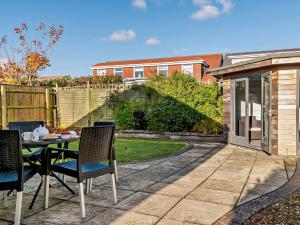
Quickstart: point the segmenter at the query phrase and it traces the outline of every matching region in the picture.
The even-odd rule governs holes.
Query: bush
[[[193,128],[193,131],[196,132],[203,134],[219,134],[223,132],[223,126],[220,120],[222,119],[220,118],[215,120],[211,120],[205,119],[207,120],[202,120],[196,123]]]
[[[108,101],[110,107],[113,111],[114,118],[120,129],[147,129],[151,131],[166,132],[183,132],[194,131],[206,134],[213,134],[220,133],[222,129],[222,101],[221,88],[216,85],[210,85],[202,84],[189,75],[178,73],[168,77],[158,76],[152,79],[143,85],[134,85],[123,93],[119,93],[115,92],[110,95]]]
[[[195,123],[200,119],[201,115],[196,111],[192,108],[185,105],[177,101],[173,98],[169,96],[164,96],[159,99],[153,104],[149,110],[148,115],[148,129],[152,131],[165,132],[169,131],[170,132],[174,132],[191,131]]]

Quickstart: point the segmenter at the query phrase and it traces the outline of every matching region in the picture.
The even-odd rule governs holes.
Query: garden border
[[[116,136],[118,137],[131,138],[137,138],[154,139],[171,140],[184,141],[205,142],[226,143],[226,140],[224,135],[223,134],[217,135],[202,135],[197,133],[189,132],[169,132],[159,133],[150,131],[136,130],[120,130],[116,132]]]

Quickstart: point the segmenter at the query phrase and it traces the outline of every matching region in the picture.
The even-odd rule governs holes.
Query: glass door
[[[272,118],[271,111],[271,77],[270,73],[264,73],[266,74],[262,74],[262,150],[270,154],[271,154],[271,145],[272,147],[271,138],[271,116]]]
[[[233,80],[232,86],[233,105],[233,109],[232,113],[233,117],[232,120],[233,124],[233,128],[232,143],[239,145],[242,145],[247,146],[249,143],[249,127],[248,106],[249,81],[247,77],[243,79],[239,79]]]

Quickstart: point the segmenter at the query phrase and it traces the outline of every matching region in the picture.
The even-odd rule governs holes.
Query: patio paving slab
[[[201,186],[202,187],[217,190],[225,191],[229,192],[240,193],[242,190],[244,186],[244,183],[232,182],[231,182],[224,180],[220,180],[210,179],[210,178],[204,182]]]
[[[242,193],[238,203],[237,205],[240,205],[251,200],[261,196],[274,190],[278,188],[278,186],[274,186],[259,184],[255,184],[247,183]]]
[[[168,218],[182,221],[186,222],[204,224],[211,224],[214,222],[223,215],[232,209],[232,207],[227,205],[215,204],[213,203],[197,201],[188,199],[184,199],[176,205],[166,216],[166,218]]]
[[[159,164],[159,165],[163,166],[167,166],[174,167],[181,169],[189,165],[190,165],[191,162],[187,161],[179,161],[175,159],[171,159],[173,158],[169,159]]]
[[[117,209],[110,209],[106,211],[105,212],[98,215],[86,224],[87,225],[153,225],[157,222],[159,218],[154,216],[136,213],[137,212],[130,212]]]
[[[163,215],[171,209],[180,199],[178,198],[160,195],[156,194],[152,194],[141,192],[137,192],[137,193],[122,201],[116,205],[115,204],[115,208],[132,211],[149,215],[157,216],[161,216]]]
[[[185,198],[190,199],[198,201],[209,202],[214,203],[227,205],[231,205],[231,206],[235,205],[239,198],[240,193],[236,193],[224,191],[210,189],[199,187],[198,187],[191,193]]]
[[[30,211],[28,208],[33,198],[33,195],[29,194],[23,194],[22,211],[22,218],[25,218],[35,214],[39,212],[43,211],[43,200],[42,196],[38,196],[34,205],[32,209]],[[4,220],[14,221],[16,198],[10,196],[8,199],[8,203],[7,208],[0,208],[0,218]],[[53,198],[49,198],[49,207],[56,205],[60,203],[64,201],[59,199]]]
[[[92,192],[85,196],[85,203],[87,204],[105,207],[112,207],[116,204],[113,203],[112,190],[110,187],[106,187],[102,186],[104,187],[97,187],[92,189]],[[127,190],[119,189],[117,189],[118,202],[119,201],[121,201],[126,198],[135,193],[135,192]],[[79,203],[79,196],[78,196],[71,198],[70,201],[74,201]]]
[[[174,197],[180,198],[185,196],[195,188],[192,186],[186,186],[178,184],[172,184],[164,183],[160,182],[150,186],[144,189],[143,191],[149,193],[164,195]]]
[[[82,224],[90,220],[100,213],[103,212],[107,210],[106,208],[98,207],[93,205],[86,204],[86,218],[82,220],[80,218],[80,210],[79,203],[67,201],[52,207],[24,220],[23,223],[27,225],[38,225],[45,224],[62,225],[60,224],[69,225],[73,225]]]
[[[179,221],[171,219],[163,219],[156,224],[158,225],[202,225],[200,224],[191,223],[187,222]]]

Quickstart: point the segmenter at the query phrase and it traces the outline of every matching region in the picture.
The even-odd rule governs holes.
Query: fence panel
[[[124,84],[118,85],[103,85],[99,86],[95,85],[91,86],[88,84],[83,86],[77,87],[59,88],[57,91],[58,113],[59,126],[66,128],[77,128],[87,126],[92,126],[95,121],[107,121],[112,120],[112,112],[108,109],[107,105],[106,100],[110,92],[116,90],[124,90]]]
[[[45,122],[48,126],[54,126],[56,121],[55,115],[56,113],[56,104],[55,106],[56,98],[55,92],[52,88],[42,87],[34,87],[15,85],[1,85],[1,125],[3,129],[7,128],[8,122],[17,121],[24,121],[41,120]]]

